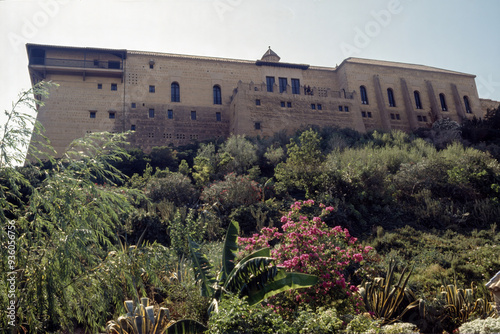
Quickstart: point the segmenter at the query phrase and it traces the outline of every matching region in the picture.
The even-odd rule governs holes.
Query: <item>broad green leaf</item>
[[[189,247],[193,263],[193,267],[195,275],[195,279],[201,281],[201,294],[205,297],[209,297],[213,295],[214,291],[213,286],[216,282],[214,278],[210,273],[212,266],[209,261],[206,255],[200,252],[200,246],[189,238]]]
[[[238,248],[237,240],[239,232],[239,224],[235,221],[231,221],[228,227],[223,249],[222,260],[222,267],[223,265],[222,275],[220,280],[222,285],[226,279],[235,266],[234,262],[237,254]]]
[[[176,322],[171,325],[167,327],[165,334],[199,334],[204,333],[207,329],[204,325],[199,322],[189,319],[185,319]]]
[[[275,280],[267,284],[263,285],[259,291],[253,291],[248,297],[248,303],[252,305],[256,304],[266,299],[284,291],[301,288],[306,288],[310,287],[314,285],[318,282],[318,277],[314,275],[305,274],[301,273],[289,273],[285,272],[283,268],[279,268],[279,274]]]

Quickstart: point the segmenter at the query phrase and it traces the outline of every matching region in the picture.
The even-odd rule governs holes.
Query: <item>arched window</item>
[[[213,103],[218,105],[222,104],[221,99],[221,89],[219,85],[214,85],[213,88]]]
[[[369,104],[368,99],[367,92],[365,86],[360,86],[360,90],[361,100],[362,104],[368,105]]]
[[[469,100],[467,96],[464,96],[463,98],[466,111],[466,113],[472,113],[470,106]]]
[[[389,105],[391,107],[396,107],[396,105],[394,97],[393,90],[390,88],[387,89],[387,90]]]
[[[442,93],[439,94],[439,95],[442,111],[447,111],[447,106],[445,98],[445,95]]]
[[[177,82],[173,82],[171,85],[171,102],[180,102],[180,87],[178,83]]]
[[[422,103],[421,105],[420,95],[418,91],[414,91],[414,97],[415,101],[416,109],[422,109]]]

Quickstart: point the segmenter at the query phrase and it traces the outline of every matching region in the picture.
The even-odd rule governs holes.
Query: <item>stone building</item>
[[[337,67],[323,67],[283,62],[278,55],[269,48],[259,60],[254,61],[126,50],[27,44],[30,74],[33,85],[42,80],[57,82],[59,86],[51,90],[50,96],[38,113],[38,117],[58,154],[62,154],[71,141],[88,133],[102,131],[117,132],[134,130],[131,140],[132,144],[147,151],[155,146],[182,145],[191,142],[238,134],[265,137],[283,129],[293,130],[310,125],[348,127],[361,132],[396,129],[407,131],[429,126],[437,119],[448,118],[460,122],[465,119],[483,116],[486,108],[497,102],[479,99],[474,75],[419,65],[355,58],[347,58]]]

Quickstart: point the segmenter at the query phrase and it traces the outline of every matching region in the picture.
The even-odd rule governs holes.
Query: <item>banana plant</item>
[[[394,270],[395,266],[393,261],[391,261],[385,278],[379,277],[375,278],[372,282],[367,282],[358,290],[363,299],[365,306],[368,311],[373,313],[374,317],[381,320],[383,325],[392,323],[401,319],[405,313],[414,308],[418,307],[421,314],[425,313],[424,302],[417,299],[412,291],[406,287],[406,285],[411,274],[411,269],[405,279],[406,267],[402,272],[397,284],[391,285],[393,278]],[[402,305],[405,298],[409,303],[405,306]]]
[[[224,293],[230,293],[247,298],[249,305],[253,305],[281,292],[293,289],[310,287],[317,283],[318,276],[292,272],[286,272],[284,268],[277,266],[271,256],[269,248],[263,248],[252,253],[241,260],[236,264],[235,262],[238,248],[237,239],[239,232],[239,224],[233,220],[228,227],[222,253],[222,268],[216,278],[211,273],[213,268],[207,257],[200,252],[200,246],[190,239],[190,248],[196,280],[201,282],[201,294],[212,299],[208,312],[218,311],[218,304]]]

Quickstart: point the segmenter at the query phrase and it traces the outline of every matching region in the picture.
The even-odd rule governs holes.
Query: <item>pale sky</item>
[[[346,1],[328,0],[0,0],[0,111],[0,125],[4,122],[3,111],[10,108],[20,91],[30,87],[25,44],[32,43],[68,46],[114,48],[253,60],[260,59],[269,46],[281,57],[281,61],[333,67],[349,56],[427,65],[476,75],[476,81],[480,97],[500,100],[500,0],[350,0]]]

